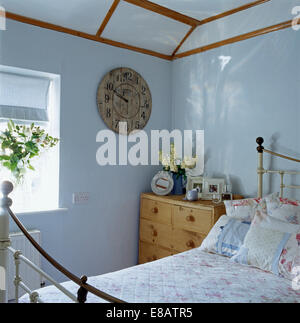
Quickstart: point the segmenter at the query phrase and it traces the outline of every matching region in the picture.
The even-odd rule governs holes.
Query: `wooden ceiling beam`
[[[224,40],[211,44],[195,49],[174,55],[174,59],[177,59],[193,55],[230,44],[238,42],[263,35],[269,33],[281,30],[288,28],[292,28],[293,20],[290,20],[285,22],[267,27],[250,32],[240,35]],[[300,24],[300,20],[299,19],[298,24]]]
[[[121,48],[148,55],[160,58],[165,60],[172,61],[173,57],[170,55],[163,54],[161,53],[146,49],[133,46],[123,43],[115,41],[101,37],[100,40],[100,42],[105,44],[120,48]]]
[[[9,12],[6,12],[6,18],[17,21],[23,23],[36,26],[42,28],[52,30],[58,32],[64,33],[75,36],[105,44],[120,48],[121,48],[137,52],[156,57],[167,60],[172,60],[172,56],[141,48],[133,46],[119,42],[100,37],[68,28],[49,23],[41,21],[36,19],[30,18]]]
[[[196,26],[192,26],[188,32],[176,48],[173,52],[172,55],[173,58],[182,46],[183,44],[187,39],[193,32],[196,28]]]
[[[120,0],[114,0],[114,1],[111,7],[102,23],[99,29],[96,34],[97,37],[100,37],[102,34],[109,21],[116,9],[120,2]]]
[[[123,0],[126,2],[145,9],[167,17],[192,26],[200,26],[208,23],[237,13],[265,3],[272,0],[258,0],[254,1],[233,9],[223,12],[217,15],[213,16],[200,20],[191,17],[180,13],[147,0]]]
[[[185,15],[170,9],[157,4],[149,1],[147,0],[123,0],[126,2],[131,4],[156,13],[167,17],[185,24],[192,26],[196,26],[202,23],[198,20],[194,18]]]

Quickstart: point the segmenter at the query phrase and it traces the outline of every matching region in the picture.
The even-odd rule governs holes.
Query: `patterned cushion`
[[[300,230],[299,232],[292,234],[286,245],[282,251],[279,261],[279,274],[283,277],[290,280],[293,280],[296,276],[298,274],[295,269],[298,267],[300,268]]]
[[[266,201],[270,199],[274,198],[278,196],[278,193],[274,193],[265,197],[264,199],[258,198],[251,198],[240,200],[224,201],[227,216],[242,220],[248,221],[252,221],[255,215],[256,211],[267,208],[266,207]]]
[[[203,242],[199,249],[203,251],[214,253],[229,257],[231,257],[236,254],[243,243],[245,237],[250,227],[250,222],[247,222],[232,218],[225,216],[220,217],[219,219]]]
[[[231,258],[234,261],[242,264],[254,266],[264,270],[272,272],[276,274],[280,274],[279,265],[280,258],[284,249],[292,235],[297,233],[300,228],[299,226],[287,223],[273,218],[269,216],[264,212],[257,212],[249,230],[245,237],[244,242],[237,255]]]
[[[277,197],[273,198],[266,201],[267,205],[268,214],[273,217],[281,220],[284,221],[295,224],[300,224],[300,201],[285,199]]]

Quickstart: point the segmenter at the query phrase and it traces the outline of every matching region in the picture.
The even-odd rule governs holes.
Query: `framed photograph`
[[[220,193],[220,185],[218,184],[209,184],[208,189],[210,194],[211,193]]]
[[[203,190],[202,199],[208,200],[212,200],[213,195],[218,194],[221,196],[221,195],[223,192],[223,188],[225,184],[225,179],[211,178],[206,178],[204,179],[203,180]]]
[[[196,189],[197,187],[199,196],[200,198],[202,193],[203,193],[204,189],[203,181],[203,177],[196,177],[188,176],[186,190],[187,192],[193,189]]]

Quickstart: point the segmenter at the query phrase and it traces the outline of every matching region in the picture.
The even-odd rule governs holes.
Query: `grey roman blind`
[[[48,104],[48,93],[50,84],[50,80],[46,78],[14,74],[0,71],[0,118],[4,119],[8,119],[30,121],[49,121],[47,108]]]

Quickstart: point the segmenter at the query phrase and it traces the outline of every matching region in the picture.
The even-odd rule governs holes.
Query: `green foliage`
[[[31,126],[17,125],[11,120],[7,124],[7,128],[0,136],[0,145],[2,152],[0,150],[0,164],[11,172],[18,182],[22,179],[27,169],[34,170],[34,168],[31,164],[31,160],[36,157],[40,156],[41,152],[56,145],[60,139],[55,138],[44,132],[46,131],[38,126],[35,126],[33,122]]]

